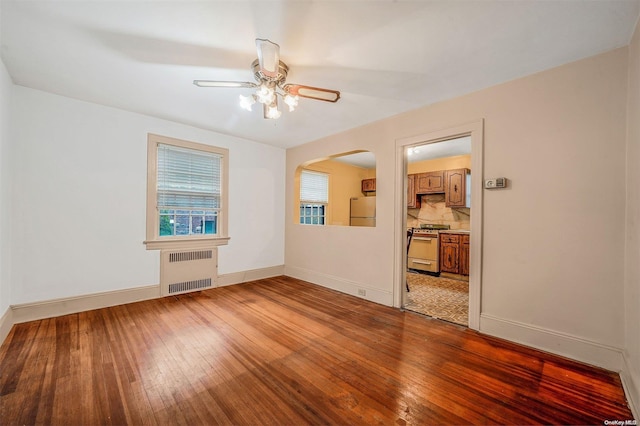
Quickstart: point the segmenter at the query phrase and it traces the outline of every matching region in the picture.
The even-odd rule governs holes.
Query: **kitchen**
[[[468,327],[468,301],[470,222],[471,142],[469,136],[431,144],[411,147],[407,150],[407,170],[408,174],[407,195],[407,256],[406,283],[407,293],[403,308]]]
[[[376,159],[373,153],[366,151],[357,151],[337,154],[329,158],[318,159],[299,166],[295,182],[296,206],[300,206],[301,215],[299,223],[307,225],[302,214],[303,210],[315,205],[321,205],[324,210],[324,221],[315,224],[338,226],[376,227]],[[323,176],[324,188],[320,191],[324,195],[306,197],[304,174],[310,173]],[[312,192],[317,192],[320,185],[317,180],[309,185]]]
[[[439,142],[410,147],[407,151],[407,210],[406,221],[407,235],[406,292],[403,305],[405,309],[468,327],[471,166],[471,141],[469,136]],[[300,224],[308,224],[359,227],[376,227],[376,195],[377,185],[374,153],[369,152],[349,152],[309,162],[298,167],[295,190],[299,194]],[[326,187],[323,191],[326,196],[312,199],[304,197],[305,176],[310,173],[325,176]],[[310,222],[304,211],[313,208],[324,209],[322,219]]]

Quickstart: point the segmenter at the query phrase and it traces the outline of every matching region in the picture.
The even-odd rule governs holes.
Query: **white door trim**
[[[405,149],[410,146],[421,144],[435,143],[454,138],[466,136],[471,136],[471,200],[470,223],[471,227],[470,238],[469,314],[469,328],[479,330],[480,323],[481,301],[482,260],[483,196],[483,169],[484,121],[481,119],[476,121],[429,132],[411,137],[396,139],[395,210],[395,235],[394,288],[394,306],[399,308],[403,306],[404,288],[404,279],[406,260],[407,170],[407,164],[405,156]]]

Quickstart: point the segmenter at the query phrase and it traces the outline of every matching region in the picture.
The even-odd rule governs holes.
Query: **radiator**
[[[164,296],[201,290],[215,287],[217,279],[217,248],[205,248],[207,249],[187,250],[161,250],[160,257],[160,280],[162,295]]]

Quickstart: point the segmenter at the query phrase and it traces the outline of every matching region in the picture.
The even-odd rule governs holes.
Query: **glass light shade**
[[[262,84],[256,93],[258,102],[269,105],[274,101],[275,96],[275,91],[272,87]]]
[[[252,109],[252,105],[256,103],[255,97],[253,96],[254,95],[250,96],[239,95],[240,103],[241,108],[246,109],[244,110],[251,111]]]
[[[277,105],[271,105],[267,107],[267,118],[274,119],[276,119],[280,117],[281,115],[281,111],[279,111]]]
[[[264,117],[270,119],[276,119],[280,117],[281,116],[281,112],[278,108],[278,104],[277,97],[274,97],[274,101],[272,103],[268,105],[266,104],[263,106],[264,110]]]
[[[284,103],[288,105],[290,113],[291,112],[295,110],[295,109],[298,105],[299,98],[297,95],[293,96],[287,93],[284,97]]]

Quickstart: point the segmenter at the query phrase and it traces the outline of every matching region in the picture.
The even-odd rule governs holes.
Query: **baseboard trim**
[[[579,337],[536,326],[502,318],[483,313],[480,318],[480,332],[508,340],[541,350],[620,373],[624,368],[623,354],[621,349]]]
[[[160,289],[159,285],[155,285],[97,293],[66,298],[55,299],[39,302],[20,304],[10,306],[13,313],[13,324],[70,314],[85,311],[141,301],[160,297]]]
[[[161,297],[159,284],[91,294],[30,303],[18,304],[10,306],[0,319],[0,342],[4,342],[14,324],[69,314],[147,300]],[[217,286],[224,286],[277,276],[284,274],[284,265],[255,269],[218,276]]]
[[[640,419],[640,377],[637,371],[635,373],[631,366],[627,351],[623,351],[623,358],[624,366],[620,374],[622,383],[629,407],[635,419]]]
[[[10,331],[14,323],[13,320],[13,311],[11,307],[8,307],[4,314],[0,318],[0,345],[4,342]]]
[[[358,297],[370,301],[388,306],[393,306],[393,294],[389,291],[382,291],[364,284],[328,274],[297,267],[285,266],[284,275],[299,279],[328,288]],[[364,296],[358,293],[363,290],[367,293]]]
[[[280,265],[276,266],[249,270],[233,273],[218,275],[217,287],[233,285],[255,280],[268,278],[283,275],[285,269],[284,265]]]

